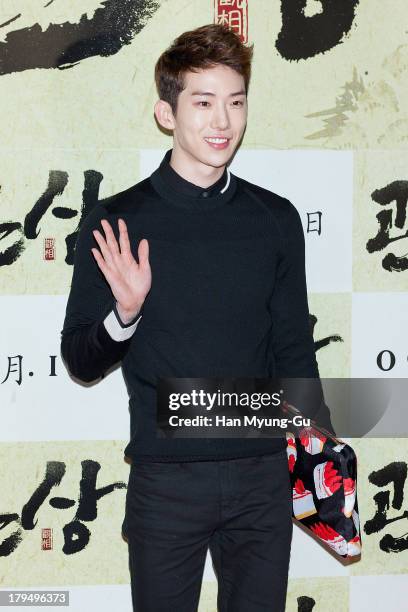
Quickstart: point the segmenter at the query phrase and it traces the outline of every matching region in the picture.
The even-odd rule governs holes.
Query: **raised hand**
[[[93,230],[93,234],[100,248],[100,252],[96,247],[91,249],[97,263],[109,284],[117,303],[117,309],[122,320],[125,324],[131,321],[140,310],[151,287],[151,270],[149,262],[149,247],[147,239],[140,240],[138,248],[138,263],[132,255],[126,223],[123,219],[118,219],[119,237],[119,246],[111,226],[106,219],[102,219],[101,224],[105,233],[106,241],[99,230]]]

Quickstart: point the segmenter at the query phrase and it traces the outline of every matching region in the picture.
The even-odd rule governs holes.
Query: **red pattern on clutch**
[[[304,525],[326,545],[340,557],[345,558],[354,557],[361,554],[361,537],[357,495],[357,458],[351,446],[331,435],[327,430],[314,425],[300,430],[297,437],[291,432],[286,433],[288,465],[292,488],[292,516]],[[293,416],[300,413],[294,407],[284,402],[285,411]]]

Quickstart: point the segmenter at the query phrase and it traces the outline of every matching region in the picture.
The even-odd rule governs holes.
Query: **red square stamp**
[[[44,241],[44,260],[55,260],[55,238],[45,238]]]
[[[42,529],[41,540],[41,550],[52,550],[53,546],[52,529],[50,528],[44,528]]]
[[[215,0],[215,23],[219,23],[224,24],[237,33],[244,44],[248,41],[248,0]]]

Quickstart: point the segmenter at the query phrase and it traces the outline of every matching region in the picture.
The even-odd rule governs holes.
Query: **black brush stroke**
[[[0,28],[8,25],[19,18],[20,16],[21,18],[21,13],[19,13],[5,22],[4,22],[0,24]]]
[[[283,58],[292,61],[304,60],[325,52],[340,44],[351,29],[355,18],[356,11],[360,0],[321,0],[322,12],[309,17],[303,14],[307,4],[307,0],[281,0],[282,27],[276,42],[276,48]]]
[[[87,18],[86,14],[82,15],[79,22],[74,24],[67,21],[61,24],[50,24],[44,32],[38,22],[30,27],[14,31],[8,33],[4,42],[0,42],[0,75],[8,74],[36,68],[59,68],[82,60],[89,57],[100,56],[106,57],[115,54],[125,45],[130,43],[136,34],[140,32],[161,4],[156,0],[106,0],[101,7],[96,9],[91,19]]]

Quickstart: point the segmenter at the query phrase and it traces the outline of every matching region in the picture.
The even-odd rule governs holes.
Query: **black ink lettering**
[[[396,180],[385,186],[372,192],[371,196],[372,200],[382,206],[388,206],[395,200],[396,208],[394,226],[400,229],[404,228],[407,216],[406,212],[408,199],[408,181]],[[377,235],[366,242],[366,249],[370,254],[383,249],[393,242],[408,237],[408,229],[402,234],[398,236],[390,237],[390,230],[393,226],[393,209],[386,209],[380,211],[376,216],[379,226]],[[399,257],[393,253],[389,253],[382,259],[382,267],[389,272],[395,271],[400,272],[408,269],[408,260],[407,253]]]
[[[8,32],[4,42],[0,42],[0,75],[37,68],[69,68],[89,57],[99,56],[106,57],[117,53],[124,45],[128,45],[137,34],[141,31],[160,5],[156,0],[105,0],[102,6],[96,9],[90,19],[85,12],[76,24],[68,20],[63,23],[50,24],[45,30],[37,23],[25,28]]]
[[[394,461],[381,469],[370,473],[368,478],[371,483],[379,487],[384,487],[393,482],[394,492],[392,500],[392,507],[400,511],[403,501],[403,491],[407,476],[407,463]],[[376,533],[380,531],[388,525],[392,523],[408,517],[408,509],[398,516],[393,518],[387,518],[387,512],[390,507],[390,491],[379,491],[373,498],[377,507],[374,517],[368,520],[364,525],[364,529],[365,533],[370,534]],[[386,533],[379,543],[380,549],[386,552],[400,552],[404,550],[408,550],[408,539],[407,535],[396,537]]]
[[[351,30],[359,0],[320,0],[323,11],[308,17],[305,11],[308,0],[281,0],[282,27],[276,42],[276,48],[284,59],[291,60],[297,60],[306,59],[325,52],[342,43],[344,38]]]
[[[344,340],[340,335],[334,334],[313,342],[314,343],[315,352],[327,346],[332,342],[343,342]],[[317,318],[315,315],[309,314],[309,326],[313,337],[314,334],[314,329],[317,322]]]
[[[320,237],[321,233],[321,224],[322,212],[320,211],[315,211],[313,212],[308,212],[307,215],[307,233],[316,232],[317,232]]]
[[[74,520],[63,527],[64,543],[62,550],[64,554],[73,554],[81,551],[86,547],[90,539],[90,532],[87,527],[77,520]]]
[[[74,259],[74,250],[78,234],[84,220],[91,210],[97,205],[99,197],[99,191],[100,185],[103,179],[103,175],[99,172],[92,170],[88,170],[84,172],[84,189],[82,193],[82,202],[80,212],[80,217],[77,228],[69,235],[65,239],[67,251],[65,262],[69,265],[73,265]]]
[[[312,612],[312,611],[316,604],[316,601],[312,598],[308,596],[301,596],[297,598],[298,609],[297,607],[298,612]]]
[[[0,240],[4,239],[14,231],[24,232],[25,237],[33,240],[37,238],[41,230],[37,228],[40,221],[52,204],[55,197],[62,194],[68,182],[68,173],[61,171],[50,171],[47,188],[36,202],[31,210],[25,215],[24,226],[17,222],[5,222],[0,225]],[[67,253],[64,261],[69,265],[73,265],[75,247],[78,234],[84,220],[91,210],[99,203],[99,190],[103,177],[102,173],[92,170],[86,170],[84,174],[84,188],[82,192],[82,201],[79,220],[76,229],[65,238]],[[18,259],[25,249],[24,238],[22,237],[10,247],[6,248],[0,255],[0,265],[10,265]],[[51,212],[56,218],[69,219],[78,215],[78,211],[68,207],[55,206]]]
[[[395,366],[396,360],[395,354],[392,351],[388,350],[383,350],[378,354],[377,359],[377,364],[379,368],[383,371],[390,371]],[[388,355],[389,357],[389,366],[385,367],[383,363],[383,359],[384,355]]]
[[[40,232],[37,232],[37,226],[40,220],[50,207],[55,197],[62,194],[68,182],[68,173],[60,171],[50,171],[49,175],[47,188],[34,205],[31,211],[26,215],[24,223],[24,230],[25,236],[29,239],[36,239]]]
[[[24,529],[29,530],[33,529],[37,523],[34,519],[36,513],[49,494],[53,486],[60,484],[66,469],[64,462],[50,461],[46,465],[46,472],[43,480],[34,492],[28,502],[23,506],[21,516],[21,522]]]
[[[16,381],[19,386],[22,382],[22,359],[23,359],[22,355],[14,355],[12,356],[8,356],[8,367],[7,372],[5,378],[1,382],[1,384],[8,380],[10,373],[18,372],[18,376]],[[16,358],[17,360],[17,364],[12,360]]]
[[[25,249],[23,236],[12,245],[0,252],[0,266],[10,265],[17,260]],[[23,235],[23,228],[20,222],[7,221],[0,223],[0,240],[3,240],[13,232],[17,231]]]
[[[56,371],[56,355],[50,355],[50,372],[49,376],[57,376]]]
[[[19,528],[6,538],[0,543],[0,557],[5,557],[10,555],[18,546],[22,539],[22,530]],[[19,515],[15,513],[0,514],[0,530],[4,528],[9,524],[14,521],[20,523]]]

